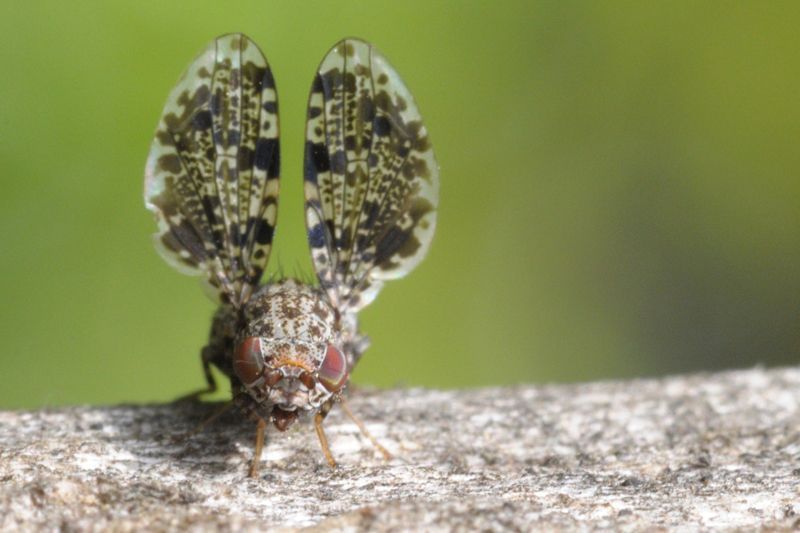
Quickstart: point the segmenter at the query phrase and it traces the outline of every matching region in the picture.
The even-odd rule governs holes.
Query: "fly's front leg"
[[[257,428],[256,439],[253,458],[249,470],[249,477],[253,478],[257,478],[264,443],[267,424],[263,418],[259,418],[257,422]]]
[[[330,450],[327,437],[322,426],[323,421],[334,405],[334,401],[333,398],[323,404],[314,417],[314,426],[325,458],[331,468],[336,468],[336,463]]]
[[[254,448],[254,452],[248,472],[248,477],[255,478],[258,476],[262,453],[265,441],[265,437],[267,426],[267,420],[259,410],[259,405],[245,392],[239,392],[234,397],[233,402],[240,411],[250,420],[256,422],[256,438]]]

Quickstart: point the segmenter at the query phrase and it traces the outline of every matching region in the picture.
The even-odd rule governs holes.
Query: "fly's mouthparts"
[[[281,432],[286,431],[293,422],[297,420],[298,416],[297,410],[288,411],[278,406],[274,406],[271,415],[271,419],[275,427]]]

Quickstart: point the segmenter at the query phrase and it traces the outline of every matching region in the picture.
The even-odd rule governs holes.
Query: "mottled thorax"
[[[322,291],[315,287],[304,284],[294,279],[289,278],[284,280],[261,287],[250,300],[244,310],[245,328],[242,333],[246,336],[258,336],[271,339],[290,341],[298,344],[328,342],[335,341],[337,337],[336,314]],[[317,364],[321,361],[303,360],[306,364]]]

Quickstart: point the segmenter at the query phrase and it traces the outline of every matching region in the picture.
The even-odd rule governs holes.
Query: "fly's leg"
[[[344,412],[359,429],[361,432],[382,455],[387,462],[392,459],[391,453],[383,446],[376,439],[367,429],[363,422],[353,414],[349,407],[349,406],[343,396],[340,399],[341,406]]]
[[[175,438],[175,442],[182,442],[201,432],[222,415],[231,409],[234,405],[232,400],[224,404],[210,416],[198,424],[195,428],[188,432]]]
[[[216,354],[212,351],[211,346],[205,346],[201,352],[201,359],[204,375],[207,383],[207,387],[179,397],[174,402],[193,401],[198,400],[201,396],[215,392],[218,388],[218,386],[211,370],[211,364],[214,359]]]
[[[322,424],[325,418],[332,408],[333,406],[333,401],[332,399],[323,404],[320,410],[314,417],[314,425],[322,450],[327,462],[331,468],[336,468],[336,463],[330,450],[327,437],[326,436]]]
[[[218,387],[211,370],[212,365],[228,376],[233,376],[231,365],[232,354],[238,318],[237,311],[231,307],[222,305],[217,311],[212,321],[208,344],[202,350],[200,354],[204,375],[207,383],[207,387],[183,396],[175,401],[193,401],[198,399],[202,396],[216,391]]]
[[[257,422],[256,435],[256,439],[254,451],[254,455],[251,462],[248,474],[250,478],[257,478],[265,438],[265,433],[267,425],[266,421],[262,418],[259,418]]]
[[[256,422],[256,438],[254,448],[254,452],[247,475],[252,478],[256,478],[258,475],[261,457],[265,441],[265,436],[268,419],[264,418],[259,412],[258,405],[246,392],[240,392],[234,396],[233,402],[249,420]]]

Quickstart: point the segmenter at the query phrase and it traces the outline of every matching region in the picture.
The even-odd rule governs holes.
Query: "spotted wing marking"
[[[355,311],[371,303],[385,280],[399,278],[411,271],[426,255],[434,233],[438,200],[438,167],[420,114],[410,92],[387,60],[368,43],[355,39],[346,39],[336,44],[323,59],[312,86],[308,105],[305,158],[306,221],[314,266],[321,284],[336,307]]]
[[[242,306],[258,283],[268,260],[277,214],[279,166],[279,140],[277,96],[271,71],[265,57],[254,43],[243,34],[229,34],[215,39],[190,65],[170,94],[151,148],[145,171],[145,204],[155,215],[159,228],[154,237],[157,248],[168,262],[185,273],[205,275],[221,301]]]

